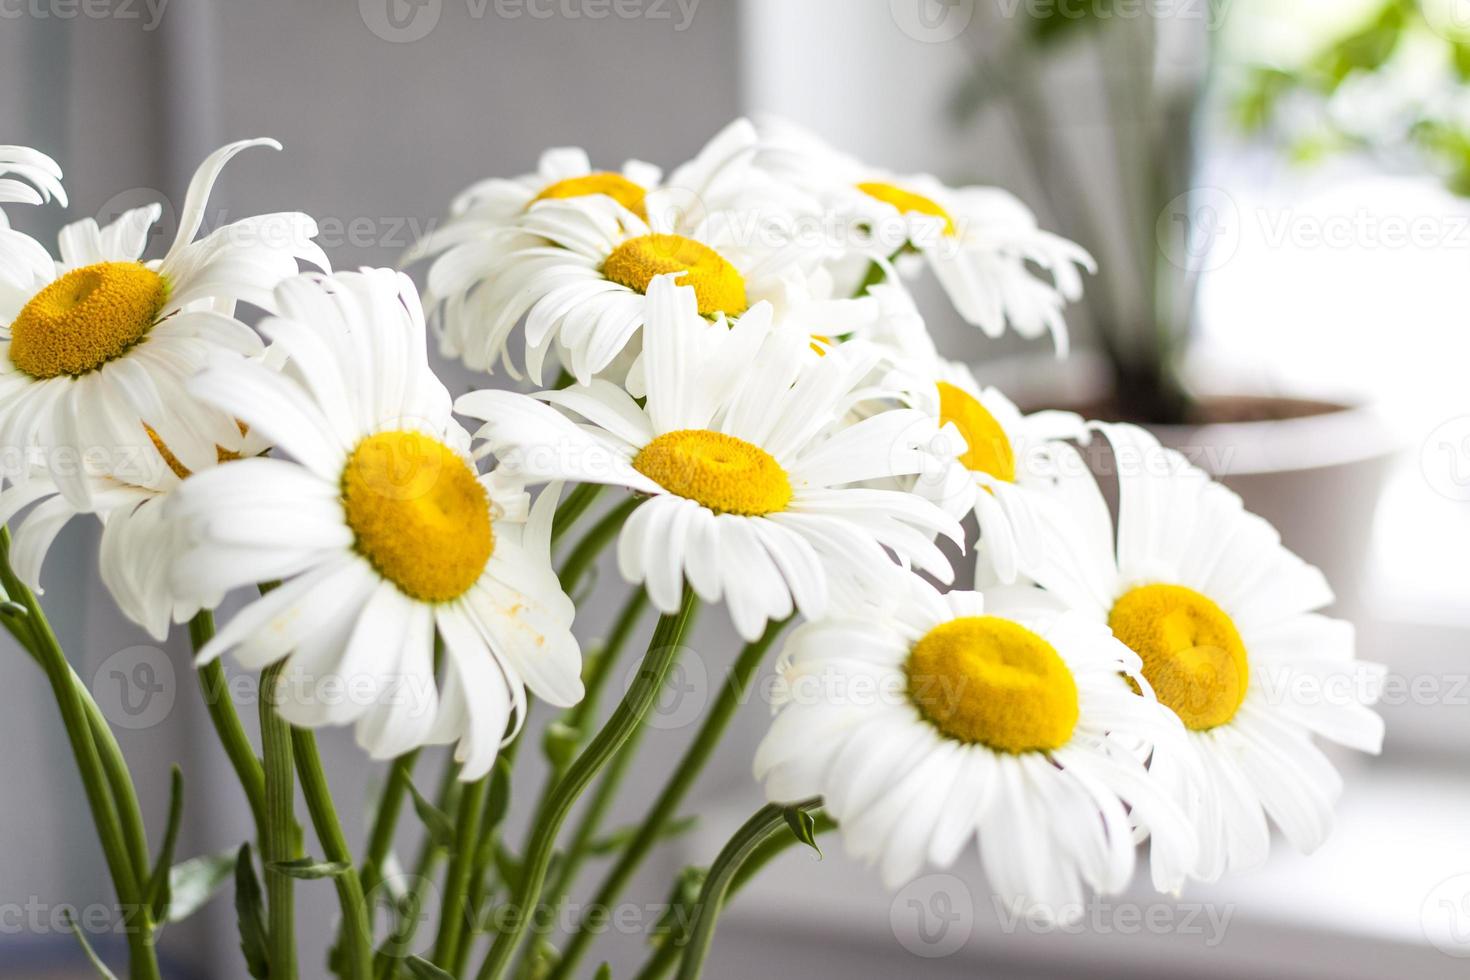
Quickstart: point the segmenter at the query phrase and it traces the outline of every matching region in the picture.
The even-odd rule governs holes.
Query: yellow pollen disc
[[[956,235],[956,226],[950,214],[941,206],[930,198],[908,191],[891,184],[879,182],[864,182],[856,185],[858,190],[875,199],[891,205],[903,213],[916,213],[941,218],[944,222],[944,234],[951,236]]]
[[[959,461],[969,470],[984,473],[1006,482],[1014,482],[1016,474],[1014,450],[1002,427],[980,401],[959,387],[940,381],[937,385],[940,401],[941,423],[953,423],[967,442],[968,449]]]
[[[697,502],[717,513],[758,516],[784,510],[791,500],[793,493],[788,475],[776,460],[763,449],[733,436],[709,430],[679,430],[656,437],[634,457],[632,466],[671,493]]]
[[[610,197],[634,213],[645,218],[645,189],[620,174],[611,172],[596,172],[588,175],[561,180],[549,185],[533,198],[530,204],[549,199],[566,199],[601,194]]]
[[[118,357],[142,339],[154,323],[168,296],[168,285],[160,275],[138,262],[106,262],[90,265],[65,274],[32,298],[11,324],[10,360],[23,372],[38,379],[83,375]]]
[[[390,431],[369,436],[360,441],[349,457],[342,475],[341,491],[347,523],[356,536],[355,547],[375,569],[407,596],[425,602],[447,602],[460,596],[479,579],[495,548],[488,497],[472,468],[456,452],[434,438],[411,431]]]
[[[1194,730],[1206,730],[1231,721],[1244,699],[1249,677],[1248,656],[1235,624],[1212,600],[1187,587],[1159,584],[1133,588],[1116,601],[1109,615],[1109,624],[1116,637],[1141,656],[1144,674],[1158,698]]]
[[[748,305],[743,277],[727,260],[703,243],[679,235],[650,234],[625,241],[613,250],[604,263],[603,274],[607,279],[642,293],[656,275],[684,272],[676,281],[679,285],[692,287],[695,291],[699,312],[707,317],[721,312],[731,317],[743,313]]]
[[[913,646],[905,667],[909,699],[938,730],[955,739],[1014,754],[1057,749],[1069,741],[1080,714],[1075,678],[1054,648],[1043,637],[1010,620],[989,616],[958,618],[933,628]]]

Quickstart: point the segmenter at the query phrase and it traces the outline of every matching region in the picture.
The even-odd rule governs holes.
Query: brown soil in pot
[[[1320,416],[1346,410],[1347,406],[1328,402],[1287,397],[1238,395],[1206,397],[1193,403],[1190,416],[1183,424],[1197,426],[1204,425],[1280,421]],[[1047,406],[1027,406],[1026,411],[1033,411],[1037,407],[1049,407],[1075,412],[1089,419],[1150,424],[1146,421],[1119,411],[1116,399],[1110,399],[1081,404],[1062,404]]]

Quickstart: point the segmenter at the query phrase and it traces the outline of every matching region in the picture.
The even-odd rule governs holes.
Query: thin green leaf
[[[117,980],[116,975],[109,970],[95,952],[83,932],[72,917],[70,910],[64,909],[63,914],[65,925],[76,937],[88,961],[104,980]]]
[[[165,921],[168,917],[168,909],[171,902],[171,874],[175,849],[181,821],[183,805],[183,779],[180,767],[175,765],[171,767],[170,801],[167,821],[162,845],[156,862],[147,884],[146,899],[152,910],[154,922]]]
[[[1470,82],[1470,42],[1461,40],[1452,43],[1453,64],[1460,82]]]
[[[452,846],[455,836],[453,823],[448,815],[424,797],[410,779],[407,785],[412,798],[415,811],[428,832],[433,845],[445,848]]]
[[[417,956],[411,956],[405,961],[409,971],[416,980],[455,980],[451,974],[427,961]]]
[[[169,904],[167,922],[174,923],[185,920],[211,899],[220,886],[229,879],[235,867],[236,857],[234,852],[227,851],[220,854],[200,856],[186,860],[172,867],[169,872],[171,900]]]
[[[1364,27],[1341,38],[1318,53],[1309,66],[1327,92],[1335,91],[1350,75],[1358,72],[1371,73],[1383,67],[1396,51],[1409,23],[1407,12],[1400,0],[1386,0],[1376,15]]]
[[[286,861],[271,862],[266,866],[270,869],[299,880],[316,880],[339,877],[351,867],[344,862],[319,862],[309,857],[305,857]]]
[[[612,976],[612,970],[609,963],[603,962],[597,970],[594,976],[594,980],[611,980]]]
[[[266,933],[264,922],[264,904],[261,888],[255,874],[250,845],[246,842],[238,851],[235,863],[235,892],[237,925],[240,937],[240,944],[249,974],[257,980],[267,980],[269,973]]]
[[[822,853],[816,841],[816,822],[811,813],[803,809],[788,806],[783,814],[787,824],[798,841],[809,846],[821,857]]]

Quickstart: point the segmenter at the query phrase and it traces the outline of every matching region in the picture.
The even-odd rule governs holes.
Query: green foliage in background
[[[1308,164],[1340,152],[1367,151],[1412,158],[1416,166],[1428,166],[1457,194],[1470,196],[1470,23],[1460,25],[1447,16],[1454,6],[1422,0],[1385,0],[1372,6],[1361,21],[1327,39],[1296,64],[1253,64],[1246,68],[1231,105],[1237,122],[1247,133],[1270,133],[1288,142],[1293,159]],[[1350,100],[1372,97],[1390,109],[1362,120]],[[1290,111],[1292,107],[1312,106],[1316,111]],[[1312,119],[1306,127],[1299,120]]]

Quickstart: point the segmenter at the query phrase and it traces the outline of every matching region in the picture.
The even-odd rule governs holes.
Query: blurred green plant
[[[1360,20],[1328,37],[1293,64],[1254,64],[1246,66],[1232,99],[1233,118],[1246,133],[1271,136],[1288,147],[1292,159],[1309,164],[1335,154],[1355,152],[1388,155],[1439,175],[1452,192],[1470,197],[1470,22],[1454,0],[1383,0],[1370,6]],[[1379,111],[1365,113],[1357,110],[1367,99],[1377,99]]]
[[[1016,4],[992,30],[974,32],[973,68],[952,96],[950,111],[957,124],[974,126],[990,116],[1009,127],[1024,169],[1037,183],[1025,196],[1035,196],[1065,234],[1078,240],[1097,257],[1105,272],[1089,282],[1084,304],[1096,343],[1111,369],[1111,405],[1078,406],[1145,423],[1176,424],[1194,420],[1194,404],[1177,371],[1192,330],[1200,264],[1191,248],[1197,239],[1190,200],[1195,162],[1195,125],[1211,67],[1215,36],[1232,0],[1210,0],[1192,5],[1192,17],[1171,17],[1160,8],[1133,0],[1038,0]],[[1085,64],[1090,60],[1098,84],[1076,89],[1076,75],[1056,77],[1051,71],[1063,59]],[[1174,50],[1161,67],[1160,44],[1178,42],[1181,32],[1198,55],[1182,57]],[[1077,134],[1095,141],[1079,152]],[[1185,244],[1165,247],[1166,236],[1177,236]],[[1086,105],[1085,118],[1064,118]]]

